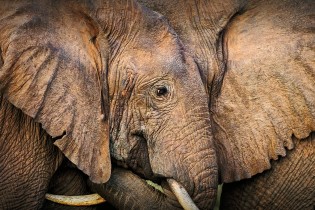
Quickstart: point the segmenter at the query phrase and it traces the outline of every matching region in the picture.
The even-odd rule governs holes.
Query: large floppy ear
[[[315,128],[315,64],[313,19],[314,3],[291,5],[283,2],[281,6],[277,0],[259,5],[236,17],[226,31],[225,40],[226,73],[223,82],[221,92],[212,108],[213,113],[214,131],[217,146],[219,162],[221,173],[221,181],[228,182],[250,177],[265,170],[270,168],[270,160],[286,155],[286,149],[294,149],[293,135],[299,139],[307,137]]]
[[[53,7],[38,4],[32,7],[30,3],[26,6],[5,11],[0,23],[0,45],[3,63],[0,72],[0,91],[8,101],[41,124],[43,128],[55,140],[54,144],[80,169],[88,175],[93,182],[100,183],[105,182],[109,179],[111,170],[109,147],[109,128],[108,121],[109,107],[106,74],[108,44],[100,36],[100,31],[97,26],[87,15]]]

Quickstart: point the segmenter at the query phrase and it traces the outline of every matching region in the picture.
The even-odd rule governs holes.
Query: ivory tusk
[[[65,205],[74,206],[88,206],[104,203],[105,201],[100,195],[96,194],[95,194],[76,196],[57,195],[47,193],[45,196],[46,199],[53,202]]]
[[[173,179],[167,179],[167,181],[172,191],[175,195],[179,202],[185,210],[199,210],[199,209],[193,201],[190,196],[187,192],[183,186]]]

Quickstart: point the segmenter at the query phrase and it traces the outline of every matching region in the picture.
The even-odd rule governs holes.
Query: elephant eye
[[[149,94],[151,98],[156,105],[159,104],[165,104],[170,101],[174,98],[174,90],[173,85],[171,82],[164,80],[160,81],[159,81],[153,84],[149,88]]]
[[[159,87],[157,87],[156,92],[156,96],[160,97],[165,96],[168,94],[168,90],[167,87],[163,86]]]

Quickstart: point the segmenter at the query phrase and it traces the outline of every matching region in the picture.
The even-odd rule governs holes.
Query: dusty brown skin
[[[253,178],[248,181],[227,185],[223,192],[224,209],[313,209],[315,202],[315,185],[314,176],[315,172],[314,161],[314,138],[308,137],[315,128],[315,81],[314,44],[315,40],[314,29],[314,17],[315,6],[312,0],[299,1],[291,0],[283,2],[279,1],[216,1],[169,1],[165,0],[153,1],[140,0],[139,2],[160,13],[165,15],[197,62],[200,69],[205,87],[209,95],[209,107],[211,114],[211,124],[219,167],[219,174],[220,182],[228,183],[249,178]],[[146,193],[144,197],[139,194],[139,198],[153,197]]]
[[[47,190],[54,193],[69,195],[87,194],[91,192],[87,184],[88,177],[78,170],[73,167],[69,167],[69,163],[65,160],[60,151],[52,144],[53,140],[34,120],[24,114],[10,104],[1,96],[0,99],[0,128],[1,132],[0,141],[0,163],[1,161],[0,174],[1,179],[0,192],[1,195],[0,204],[1,209],[38,209],[43,205],[46,210],[50,209],[59,210],[57,209],[70,210],[74,208],[57,205],[48,202],[44,202],[44,195]],[[86,208],[77,208],[77,210],[93,210],[95,207],[88,207]]]
[[[307,139],[300,140],[296,139],[293,140],[295,147],[292,151],[288,151],[286,157],[271,162],[272,169],[260,174],[255,175],[253,178],[244,180],[237,182],[225,184],[222,196],[221,209],[268,209],[273,210],[284,209],[313,209],[314,205],[314,195],[315,197],[314,188],[315,183],[314,176],[314,168],[315,154],[314,150],[315,144],[315,137],[313,132]]]
[[[0,110],[1,122],[0,152],[1,160],[0,180],[7,180],[1,184],[0,198],[0,209],[41,209],[45,193],[50,189],[55,192],[63,192],[63,187],[59,180],[68,177],[61,172],[60,177],[52,177],[60,165],[65,156],[94,183],[105,183],[109,179],[111,172],[111,158],[114,163],[132,170],[141,182],[139,177],[162,182],[167,178],[173,178],[184,186],[200,209],[211,208],[216,193],[217,179],[217,163],[212,140],[207,96],[196,63],[186,50],[178,36],[161,15],[145,8],[132,1],[57,1],[53,0],[23,1],[8,1],[2,0],[0,10],[0,92],[2,105]],[[111,200],[104,197],[110,202],[123,209],[151,208],[149,203],[145,206],[138,206],[136,201],[123,205],[127,199],[115,197]],[[160,195],[170,208],[179,208],[178,203],[171,196]],[[69,182],[75,188],[77,183],[81,183],[76,192],[88,191],[81,177],[80,172],[74,183]],[[66,187],[65,194],[72,192],[72,187]],[[21,197],[27,192],[27,203],[22,203],[26,198]],[[48,186],[51,179],[57,184]],[[15,121],[12,116],[19,115]],[[5,179],[12,174],[12,179]]]

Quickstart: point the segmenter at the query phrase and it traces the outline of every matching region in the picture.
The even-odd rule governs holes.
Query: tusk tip
[[[64,205],[75,206],[88,206],[100,204],[105,202],[104,198],[97,194],[83,195],[79,196],[75,196],[57,195],[47,193],[45,196],[46,199],[53,202]]]
[[[178,201],[182,206],[185,210],[199,210],[199,209],[193,201],[188,193],[182,185],[173,179],[167,179],[169,186],[174,194],[178,200]]]

